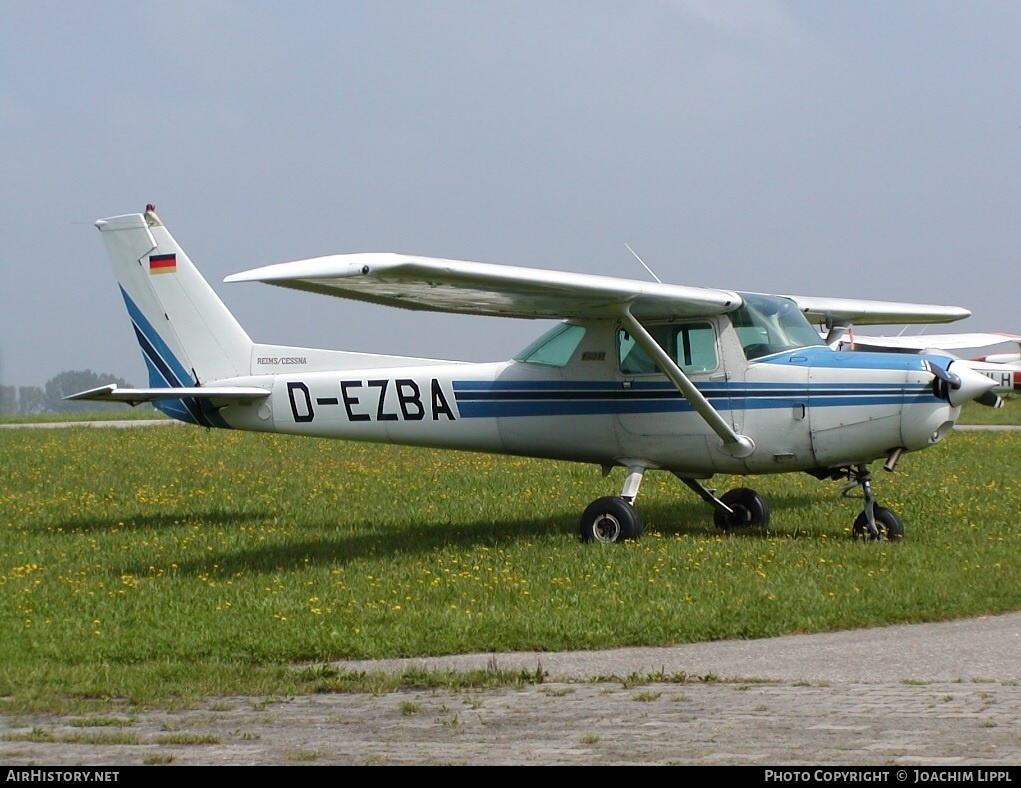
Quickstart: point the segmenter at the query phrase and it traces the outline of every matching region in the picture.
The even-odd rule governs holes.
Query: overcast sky
[[[253,284],[223,285],[224,275],[258,266],[330,253],[389,251],[648,279],[627,243],[667,282],[748,290],[958,304],[975,313],[955,329],[1021,331],[1018,305],[1021,216],[1021,4],[1014,2],[753,0],[301,2],[5,2],[0,4],[0,384],[39,385],[62,370],[87,368],[146,385],[144,368],[94,220],[155,205],[164,222],[256,341],[473,360],[509,358],[547,325],[541,323],[412,313]]]

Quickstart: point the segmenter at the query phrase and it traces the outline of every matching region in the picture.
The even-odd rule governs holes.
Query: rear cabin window
[[[585,334],[585,328],[581,325],[562,323],[549,331],[527,347],[515,357],[516,361],[526,363],[557,367],[562,367],[567,365]]]
[[[714,370],[718,366],[715,332],[711,323],[688,323],[655,325],[645,327],[656,341],[685,373],[699,373]],[[646,374],[660,372],[656,365],[628,332],[619,328],[617,337],[619,368],[623,374]]]

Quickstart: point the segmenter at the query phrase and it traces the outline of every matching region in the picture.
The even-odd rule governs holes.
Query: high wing
[[[358,253],[314,258],[258,268],[228,276],[226,282],[259,281],[283,287],[408,309],[521,318],[616,318],[627,312],[639,320],[693,317],[729,312],[744,303],[735,291],[658,283],[621,278],[386,253]],[[789,296],[810,319],[876,323],[951,322],[971,315],[968,310],[956,307],[851,299]]]
[[[414,310],[525,318],[596,318],[620,316],[626,309],[639,318],[672,318],[724,313],[743,303],[738,293],[724,290],[679,286],[610,277],[463,261],[408,256],[391,253],[359,253],[322,257],[263,267],[228,276],[226,282],[260,281],[273,285]]]

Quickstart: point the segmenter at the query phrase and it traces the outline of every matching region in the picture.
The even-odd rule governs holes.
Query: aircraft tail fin
[[[102,235],[148,370],[150,387],[194,389],[214,381],[249,375],[253,343],[247,334],[202,276],[156,215],[151,205],[145,213],[112,217],[95,222]],[[204,423],[202,400],[159,401],[155,406],[177,418]]]
[[[253,342],[215,293],[149,206],[144,214],[133,214],[100,220],[96,224],[101,232],[149,372],[149,384],[155,387],[195,387],[216,380],[249,375]]]

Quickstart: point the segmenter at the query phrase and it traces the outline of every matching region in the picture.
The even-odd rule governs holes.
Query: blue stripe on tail
[[[137,306],[121,286],[121,292],[148,370],[150,386],[156,388],[175,388],[200,385],[185,368]],[[207,401],[193,398],[183,398],[174,400],[158,400],[153,403],[154,407],[174,419],[207,427],[229,428],[230,426]]]

